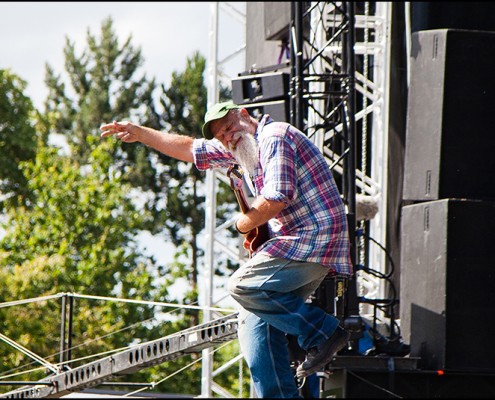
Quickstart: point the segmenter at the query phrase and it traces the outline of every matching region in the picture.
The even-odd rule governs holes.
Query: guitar
[[[250,209],[243,190],[243,174],[238,164],[235,164],[228,169],[227,174],[230,180],[230,185],[235,195],[241,211],[244,215]],[[249,257],[251,258],[254,251],[258,248],[270,238],[269,233],[269,228],[267,222],[250,231],[245,237],[243,245],[245,249],[249,251]]]

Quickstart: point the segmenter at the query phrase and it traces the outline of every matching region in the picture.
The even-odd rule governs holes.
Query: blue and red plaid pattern
[[[257,194],[269,200],[282,201],[287,205],[276,218],[269,221],[272,238],[259,248],[256,253],[264,253],[271,256],[295,260],[319,263],[328,267],[338,274],[347,275],[352,274],[352,266],[350,258],[350,245],[345,208],[332,174],[320,150],[301,132],[289,124],[282,122],[275,122],[265,114],[259,125],[255,136],[259,145],[260,163],[254,173],[253,179]],[[203,170],[211,168],[226,168],[236,161],[233,156],[218,140],[195,139],[193,147],[195,163],[198,169]]]

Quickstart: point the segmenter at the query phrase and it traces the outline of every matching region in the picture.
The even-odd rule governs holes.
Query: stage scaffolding
[[[344,200],[347,206],[351,232],[357,229],[365,233],[353,238],[353,260],[356,265],[364,265],[386,274],[386,258],[382,251],[369,245],[365,237],[372,237],[379,243],[385,244],[387,184],[388,93],[391,2],[292,2],[291,20],[289,26],[291,52],[290,121],[308,135],[321,150],[341,187]],[[242,263],[248,258],[240,240],[238,249],[227,248],[222,240],[222,232],[234,223],[233,219],[217,225],[216,212],[216,195],[220,184],[230,184],[222,171],[208,171],[206,175],[205,255],[201,293],[201,305],[204,316],[203,324],[197,328],[204,328],[207,333],[198,337],[175,344],[175,336],[144,344],[138,350],[132,349],[108,359],[102,359],[68,372],[59,372],[36,385],[36,389],[24,388],[20,391],[22,397],[41,397],[92,386],[119,374],[125,374],[179,356],[184,352],[202,350],[202,374],[201,397],[211,398],[213,393],[225,397],[235,397],[214,381],[215,374],[237,362],[242,380],[242,358],[240,354],[228,364],[213,372],[213,347],[217,342],[228,341],[235,338],[237,328],[236,315],[223,316],[215,311],[214,290],[216,254],[225,253],[232,261]],[[208,106],[219,100],[220,81],[228,86],[230,78],[223,69],[234,57],[243,57],[246,43],[240,43],[237,49],[219,60],[219,28],[224,18],[234,18],[239,24],[246,24],[246,15],[228,2],[210,2],[210,44],[207,75]],[[372,306],[360,298],[377,299],[386,297],[383,281],[358,271],[354,289],[356,294],[349,305],[351,314],[368,315],[373,313]],[[379,212],[368,222],[356,220],[356,199],[358,195],[373,197],[379,202]],[[177,334],[188,338],[189,330]],[[19,390],[9,394],[16,398]]]
[[[391,2],[293,2],[290,32],[291,55],[291,95],[290,99],[291,123],[305,132],[320,149],[325,156],[338,181],[347,208],[351,235],[357,228],[358,234],[351,238],[354,245],[354,265],[369,267],[383,274],[387,273],[386,256],[382,249],[371,245],[367,238],[371,237],[384,246],[386,238],[388,104],[388,86],[390,58],[390,32]],[[386,295],[386,288],[382,280],[358,270],[357,275],[357,294],[359,298],[383,299]],[[368,222],[356,219],[356,196],[378,203],[379,212]],[[348,298],[350,312],[368,315],[373,313],[372,307],[363,302],[358,305]]]
[[[216,211],[216,197],[218,185],[223,182],[229,184],[226,175],[222,171],[208,170],[206,174],[205,203],[205,234],[206,242],[203,274],[204,279],[203,292],[200,297],[205,309],[204,314],[204,323],[208,323],[214,317],[210,310],[214,303],[214,294],[216,257],[215,252],[219,250],[228,255],[233,261],[242,262],[246,256],[241,248],[233,250],[225,245],[221,238],[221,233],[236,221],[233,219],[217,226]],[[225,2],[210,2],[210,19],[209,30],[210,44],[207,67],[207,77],[208,107],[219,101],[220,85],[223,81],[226,86],[230,86],[230,77],[225,74],[223,67],[235,57],[243,57],[245,53],[245,43],[240,43],[238,49],[219,60],[219,48],[221,44],[219,33],[222,23],[228,18],[234,18],[240,24],[245,27],[246,23],[246,15],[240,12],[229,3]],[[224,389],[214,381],[212,348],[207,348],[202,351],[202,372],[201,397],[212,398],[212,392],[225,396],[227,395]],[[242,372],[242,357],[238,357],[239,369]]]
[[[355,265],[368,267],[382,274],[387,275],[386,253],[369,242],[368,237],[385,246],[386,238],[388,103],[388,88],[390,57],[391,2],[291,2],[291,20],[289,26],[289,43],[291,51],[290,122],[307,134],[320,148],[340,185],[348,211],[350,230],[360,232],[353,239],[354,247],[353,256]],[[206,181],[206,246],[204,298],[204,306],[214,306],[212,296],[216,249],[226,252],[234,261],[243,262],[245,255],[241,245],[238,252],[225,248],[220,239],[222,230],[228,228],[233,221],[216,226],[216,196],[218,184],[226,181],[225,175],[217,171],[208,171]],[[387,288],[383,280],[359,270],[356,275],[357,279],[350,282],[347,313],[380,318],[386,326],[386,315],[374,307],[373,300],[387,298]],[[210,44],[208,75],[208,104],[213,104],[219,100],[218,94],[222,62],[218,60],[218,12],[220,3],[211,3]],[[356,196],[364,196],[378,202],[379,212],[369,221],[356,221]],[[211,362],[205,349],[204,354],[202,396],[209,397],[214,386],[211,377]],[[205,323],[212,316],[205,312]]]

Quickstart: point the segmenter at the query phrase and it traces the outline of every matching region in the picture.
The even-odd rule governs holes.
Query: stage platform
[[[320,398],[479,398],[495,398],[495,372],[436,371],[423,370],[419,369],[420,359],[411,357],[367,356],[337,356],[330,365],[328,371],[320,374],[321,380],[321,387]]]

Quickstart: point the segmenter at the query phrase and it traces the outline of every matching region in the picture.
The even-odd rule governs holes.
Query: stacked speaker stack
[[[269,114],[274,120],[282,122],[290,122],[290,103],[289,99],[290,83],[290,53],[289,44],[292,2],[246,2],[246,12],[249,23],[246,24],[246,65],[249,69],[232,80],[232,100],[237,104],[246,108],[252,116],[259,119],[263,114]]]
[[[421,368],[430,370],[495,372],[495,212],[495,41],[495,31],[449,29],[420,30],[412,33],[405,154],[401,232],[401,282],[400,317],[402,338],[411,345],[411,356],[421,358]]]

